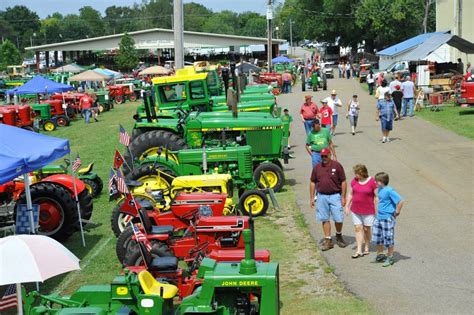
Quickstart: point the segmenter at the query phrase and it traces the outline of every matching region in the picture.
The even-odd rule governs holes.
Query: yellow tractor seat
[[[91,172],[94,164],[93,162],[89,164],[86,167],[82,168],[80,168],[77,172],[77,174],[86,174],[90,172],[90,170]]]
[[[140,272],[138,276],[140,284],[145,294],[150,295],[159,295],[165,299],[172,299],[177,295],[178,289],[175,285],[164,283],[159,282],[154,278],[150,272],[145,270]]]

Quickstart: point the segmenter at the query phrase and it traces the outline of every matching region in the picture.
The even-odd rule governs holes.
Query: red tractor
[[[456,102],[460,105],[467,104],[470,106],[474,106],[474,80],[470,81],[465,81],[465,80],[459,83],[458,83],[456,91]]]
[[[81,113],[81,109],[79,105],[79,103],[80,99],[86,94],[82,93],[71,92],[68,92],[64,93],[58,93],[51,95],[51,99],[55,100],[59,100],[65,104],[67,104],[67,110],[66,110],[70,119],[74,119],[76,114],[77,115]]]
[[[127,99],[131,101],[136,101],[137,97],[135,93],[130,87],[129,85],[113,85],[108,87],[109,91],[109,96],[111,100],[118,104],[120,103],[124,103]]]
[[[241,238],[241,232],[248,227],[248,216],[222,216],[227,195],[218,193],[180,193],[175,199],[170,211],[159,214],[150,206],[147,211],[143,206],[138,212],[131,208],[126,212],[135,217],[132,222],[140,222],[142,232],[155,245],[151,255],[162,256],[168,256],[172,255],[186,260],[194,258],[194,254],[204,247],[206,251],[236,249],[243,249],[244,244]],[[117,240],[116,254],[119,260],[127,265],[135,265],[136,261],[140,259],[141,255],[137,246],[132,226],[129,226],[122,232]],[[268,252],[261,252],[258,258],[263,260],[268,259]]]
[[[75,116],[74,109],[66,104],[66,109],[63,108],[63,104],[62,100],[53,99],[51,100],[40,100],[40,103],[50,104],[51,117],[55,119],[58,126],[61,127],[69,126],[70,124],[71,118],[72,120]]]
[[[79,225],[72,178],[70,175],[62,174],[57,174],[39,180],[34,176],[30,176],[32,184],[30,184],[32,203],[39,205],[39,234],[46,235],[61,241],[66,240],[78,229]],[[7,225],[7,223],[15,220],[13,208],[14,210],[18,204],[26,204],[26,198],[24,188],[24,182],[19,180],[16,180],[0,185],[0,226]],[[92,198],[82,181],[75,179],[78,194],[78,198],[81,209],[81,217],[82,221],[91,219],[93,207]]]
[[[278,87],[282,88],[283,84],[282,73],[271,73],[265,72],[267,73],[262,73],[258,76],[257,81],[257,83],[266,84],[270,85],[275,82],[277,83]]]
[[[17,126],[26,130],[35,131],[34,124],[34,113],[31,106],[27,105],[8,105],[4,106],[0,106],[0,123],[1,123],[13,126]]]

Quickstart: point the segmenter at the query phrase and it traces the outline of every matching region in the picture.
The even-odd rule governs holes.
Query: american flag
[[[3,311],[11,308],[16,307],[17,303],[16,288],[16,284],[12,284],[8,286],[6,291],[0,301],[0,311]]]
[[[82,162],[79,156],[79,154],[77,154],[77,155],[72,166],[72,169],[74,172],[78,170],[82,164]]]
[[[126,146],[128,146],[130,143],[130,137],[126,131],[121,124],[120,126],[119,124],[119,142]]]
[[[152,245],[151,243],[146,237],[139,229],[136,224],[132,224],[133,231],[137,242],[140,242],[144,244],[148,252],[149,250],[149,253],[152,249]]]
[[[117,176],[113,169],[111,168],[109,175],[109,179],[108,183],[109,191],[111,194],[115,192],[117,189]]]
[[[117,187],[118,191],[124,194],[128,194],[129,192],[122,173],[120,170],[117,170]]]

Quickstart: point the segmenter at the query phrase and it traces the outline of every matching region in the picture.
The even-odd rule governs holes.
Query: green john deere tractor
[[[142,166],[135,169],[127,176],[128,179],[148,182],[147,178],[164,178],[179,176],[210,174],[228,174],[232,176],[233,182],[233,186],[239,191],[239,208],[243,213],[248,214],[250,210],[250,204],[254,203],[252,214],[256,216],[264,215],[268,208],[268,198],[264,192],[256,189],[258,180],[264,181],[264,179],[255,178],[258,173],[260,177],[264,173],[269,183],[277,188],[279,184],[277,176],[283,177],[283,172],[276,168],[268,167],[272,163],[262,163],[254,172],[252,158],[252,148],[247,145],[245,146],[232,146],[212,147],[200,149],[184,149],[177,151],[158,150],[156,154],[145,157],[142,161]]]
[[[40,104],[34,104],[33,103],[32,108],[35,114],[35,124],[42,127],[44,131],[49,131],[47,132],[53,131],[57,128],[58,124],[57,123],[57,117],[53,117],[51,113],[51,105],[47,103],[42,103]]]
[[[60,296],[56,294],[43,295],[35,291],[27,293],[23,289],[24,315],[67,315],[78,314],[101,315],[109,314],[136,315],[189,315],[196,314],[229,315],[233,314],[280,315],[279,278],[279,264],[272,262],[256,262],[254,253],[252,232],[244,229],[243,234],[245,246],[245,258],[238,263],[221,262],[208,258],[203,259],[196,274],[190,277],[185,281],[192,281],[196,288],[192,294],[183,298],[178,305],[174,305],[173,301],[178,292],[180,283],[166,282],[167,279],[155,279],[148,271],[143,270],[136,274],[126,270],[124,275],[115,277],[111,284],[104,285],[84,285],[68,296]],[[162,257],[152,261],[160,268],[166,267],[170,268],[169,257]]]
[[[176,151],[188,148],[214,147],[224,145],[228,147],[248,145],[252,146],[252,157],[255,179],[263,189],[267,185],[261,178],[261,172],[265,172],[271,186],[275,191],[279,191],[284,183],[283,167],[280,161],[282,158],[286,164],[290,154],[287,149],[288,139],[288,128],[284,128],[288,123],[265,113],[252,113],[240,112],[236,118],[235,113],[229,112],[214,113],[192,112],[180,119],[163,119],[155,123],[153,128],[149,128],[147,123],[136,123],[142,133],[137,136],[137,132],[124,157],[130,166],[133,162],[140,164],[145,159],[156,155],[158,151],[168,150]]]

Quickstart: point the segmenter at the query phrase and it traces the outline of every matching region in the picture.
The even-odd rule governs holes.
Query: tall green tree
[[[119,49],[117,54],[115,58],[115,61],[120,68],[124,70],[129,71],[135,67],[139,63],[138,53],[135,47],[135,42],[131,36],[126,33],[125,32],[119,44]]]
[[[17,48],[12,42],[7,39],[0,46],[0,70],[5,70],[8,65],[16,65],[21,64],[22,60],[20,52]]]
[[[213,14],[206,22],[203,27],[203,32],[226,34],[239,34],[240,26],[238,14],[234,12],[227,10],[226,10]]]
[[[184,15],[184,30],[191,31],[202,32],[203,27],[207,20],[212,15],[212,11],[205,7],[204,5],[193,2],[188,3],[184,3],[183,13]]]
[[[30,39],[39,33],[40,29],[40,19],[38,15],[34,12],[30,10],[24,5],[17,5],[13,7],[9,7],[1,14],[2,18],[10,24],[14,30],[14,34],[8,37],[13,41],[18,42],[20,49],[23,50],[23,48],[30,45]]]
[[[113,34],[122,33],[126,31],[135,31],[141,29],[139,24],[141,8],[135,3],[134,7],[118,6],[111,6],[107,8],[106,7],[104,21],[107,34]]]
[[[79,17],[88,24],[91,30],[91,34],[89,34],[93,37],[102,36],[105,34],[105,29],[104,22],[100,13],[100,12],[94,9],[90,6],[85,6],[80,9],[79,10]]]
[[[61,39],[66,41],[67,40],[72,40],[83,39],[89,37],[93,37],[91,28],[87,22],[83,20],[77,15],[73,14],[70,14],[65,16],[60,25],[60,29]]]

